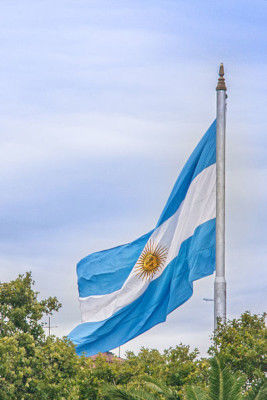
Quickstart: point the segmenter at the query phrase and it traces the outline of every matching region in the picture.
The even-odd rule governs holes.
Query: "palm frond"
[[[132,396],[131,395],[127,390],[116,387],[118,386],[112,385],[105,385],[104,390],[104,392],[114,400],[138,400]]]
[[[254,400],[266,400],[267,398],[267,383],[265,382],[266,383],[262,386],[257,394],[257,395]]]
[[[230,400],[241,400],[243,397],[242,392],[242,388],[244,385],[246,380],[247,379],[238,377],[235,375],[233,375],[232,386],[230,393]]]
[[[232,400],[230,396],[233,384],[233,378],[228,368],[227,367],[223,367],[220,358],[216,357],[210,360],[211,369],[210,372],[210,385],[209,396],[211,400]]]
[[[147,391],[143,389],[134,389],[136,390],[132,390],[131,392],[135,397],[136,395],[136,399],[141,400],[157,400],[157,398],[154,394]]]
[[[164,382],[160,381],[157,380],[149,376],[145,378],[145,383],[148,388],[157,393],[163,395],[166,400],[174,400],[178,399],[178,395],[176,391],[172,388],[166,385]]]
[[[267,398],[267,383],[266,381],[261,385],[260,385],[256,388],[247,396],[246,400],[266,400]]]
[[[185,389],[185,399],[188,400],[208,400],[207,394],[204,391],[204,390],[198,387],[194,386],[187,386]]]
[[[107,395],[113,400],[156,400],[155,396],[153,394],[146,391],[142,389],[128,389],[120,388],[114,385],[112,385],[106,384],[104,387],[104,391],[106,395]]]

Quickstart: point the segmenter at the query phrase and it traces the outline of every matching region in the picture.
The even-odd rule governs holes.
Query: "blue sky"
[[[215,91],[218,65],[222,60],[225,65],[228,94],[227,129],[227,248],[228,316],[233,317],[248,309],[254,312],[264,312],[264,267],[267,262],[266,238],[267,232],[267,194],[266,73],[267,55],[266,28],[267,6],[266,1],[144,1],[66,1],[23,1],[2,0],[0,7],[0,70],[1,184],[0,270],[1,280],[11,279],[31,269],[41,296],[56,295],[63,302],[63,308],[54,319],[54,334],[66,334],[80,321],[75,272],[75,263],[91,252],[130,241],[152,228],[158,218],[179,171],[201,136],[215,117]],[[127,344],[122,348],[137,350],[141,345],[162,348],[182,342],[206,350],[213,323],[212,304],[203,302],[201,298],[213,296],[213,277],[196,282],[194,297],[169,316],[166,322]]]

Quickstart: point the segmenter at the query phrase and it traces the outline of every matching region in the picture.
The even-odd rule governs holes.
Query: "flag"
[[[110,350],[123,344],[158,324],[166,320],[167,315],[190,298],[193,292],[193,281],[214,273],[215,265],[215,229],[216,207],[216,121],[214,121],[190,156],[177,180],[155,228],[134,241],[111,249],[91,254],[79,262],[77,266],[79,297],[82,321],[67,337],[76,345],[77,354],[92,355]]]

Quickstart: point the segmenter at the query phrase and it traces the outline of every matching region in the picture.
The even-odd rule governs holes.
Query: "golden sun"
[[[153,242],[149,241],[142,252],[136,265],[136,273],[140,278],[145,279],[152,279],[158,270],[162,268],[167,256],[167,249],[158,245],[153,244]]]

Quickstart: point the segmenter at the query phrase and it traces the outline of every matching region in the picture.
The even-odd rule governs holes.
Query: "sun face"
[[[152,279],[156,272],[161,269],[166,259],[167,255],[167,249],[158,245],[153,244],[153,242],[149,241],[142,252],[136,265],[136,273],[140,278],[145,279]]]

